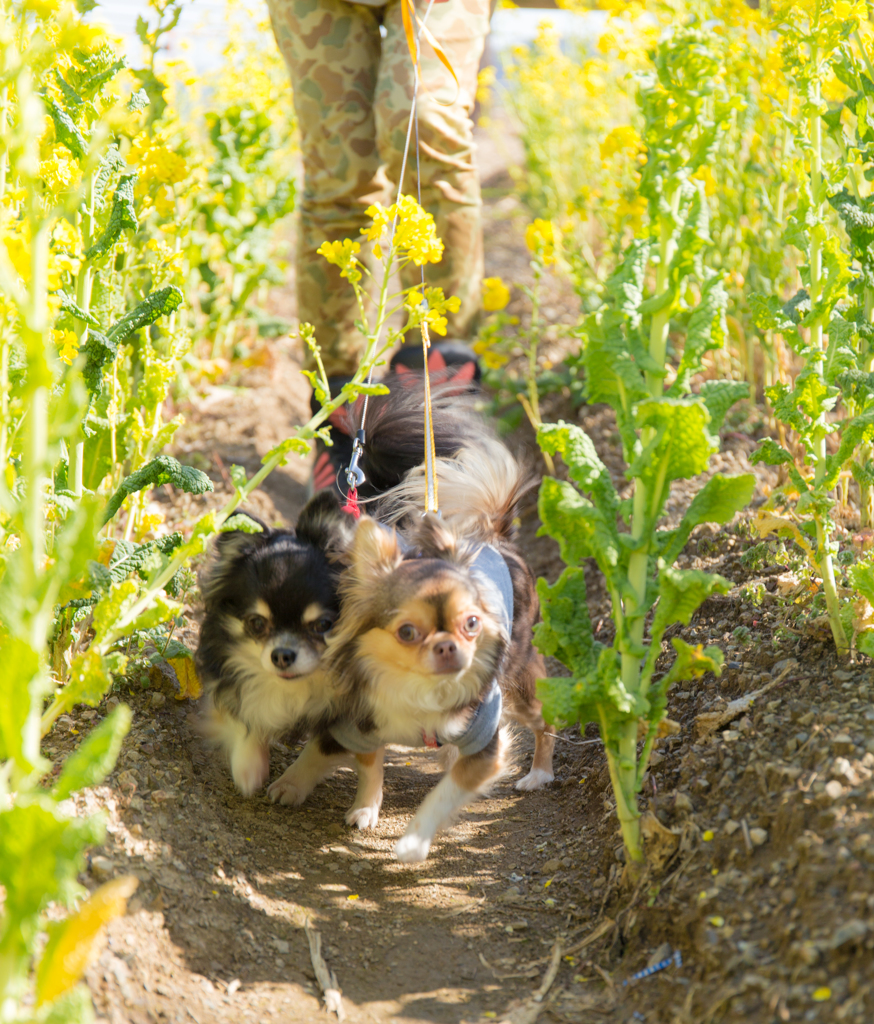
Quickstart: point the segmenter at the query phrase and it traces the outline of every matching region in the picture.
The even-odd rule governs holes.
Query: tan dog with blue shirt
[[[536,789],[552,779],[553,730],[545,726],[535,694],[536,679],[545,673],[542,659],[532,646],[532,628],[540,611],[532,574],[512,543],[513,523],[521,497],[530,484],[503,444],[484,438],[482,444],[437,463],[443,520],[431,515],[421,518],[424,478],[418,471],[389,495],[390,504],[379,516],[415,524],[401,537],[370,519],[361,519],[351,548],[351,565],[340,582],[341,616],[322,663],[343,695],[343,717],[310,743],[285,776],[289,788],[280,798],[282,803],[300,803],[346,752],[355,752],[359,773],[359,792],[346,820],[364,828],[376,824],[382,799],[383,749],[387,743],[456,747],[460,756],[422,804],[395,849],[395,856],[408,863],[426,859],[435,834],[506,769],[509,744],[503,723],[507,716],[535,731],[533,770],[516,784],[519,789]]]

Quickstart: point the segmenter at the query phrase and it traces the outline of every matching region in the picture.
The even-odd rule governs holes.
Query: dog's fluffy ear
[[[394,570],[403,559],[403,553],[398,536],[394,530],[389,530],[379,525],[375,520],[368,517],[362,517],[357,527],[351,552],[352,568],[355,578],[359,581],[380,577]]]
[[[295,530],[299,539],[312,544],[327,554],[333,560],[337,560],[348,550],[354,535],[354,519],[347,513],[341,510],[338,497],[331,490],[324,490],[315,495],[307,504],[301,513]]]
[[[414,547],[421,557],[439,559],[464,564],[468,561],[471,553],[468,544],[458,538],[454,532],[436,515],[428,513],[419,521],[413,540]]]
[[[237,511],[225,522],[231,526],[236,526],[240,528],[222,530],[214,540],[214,552],[219,561],[228,562],[233,560],[242,553],[254,550],[265,545],[275,532],[262,520],[253,514],[243,511]]]
[[[251,513],[237,511],[226,522],[232,526],[238,526],[242,528],[224,530],[217,535],[212,544],[212,558],[200,575],[201,592],[205,601],[208,605],[219,596],[222,587],[237,560],[242,556],[253,552],[265,546],[276,533],[259,518]]]

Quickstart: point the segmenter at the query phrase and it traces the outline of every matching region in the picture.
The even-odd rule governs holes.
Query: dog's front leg
[[[448,824],[456,813],[485,789],[504,769],[508,744],[506,730],[500,729],[484,749],[473,755],[461,756],[422,803],[400,840],[395,844],[394,853],[397,859],[405,863],[415,863],[426,859],[435,835]]]
[[[321,734],[308,741],[297,760],[267,789],[267,795],[273,803],[295,806],[302,804],[318,783],[331,774],[349,756],[328,734]]]
[[[240,726],[234,736],[226,745],[229,750],[232,777],[238,790],[245,796],[250,796],[263,786],[269,774],[270,757],[268,744],[256,734],[248,731],[242,723],[234,723]]]
[[[348,825],[357,825],[358,829],[373,828],[377,823],[383,797],[383,785],[385,748],[381,747],[372,753],[355,755],[358,778],[358,787],[355,801],[345,816]]]

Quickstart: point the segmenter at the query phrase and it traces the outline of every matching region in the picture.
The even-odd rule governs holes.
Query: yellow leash
[[[417,187],[419,202],[421,206],[421,193],[418,124],[418,87],[422,82],[419,58],[420,50],[420,40],[423,35],[434,50],[437,57],[449,72],[456,84],[456,96],[449,104],[436,99],[440,105],[451,106],[458,98],[460,86],[457,76],[445,52],[415,11],[414,0],[401,0],[402,17],[407,43],[414,69],[415,90],[410,128],[415,124],[416,136]],[[436,468],[436,451],[428,358],[431,341],[427,322],[423,319],[420,325],[423,351],[424,387],[424,432],[425,440],[426,512],[439,513],[438,492]],[[425,294],[424,265],[422,271],[422,293]],[[409,129],[403,164],[406,165],[406,157],[409,141]],[[430,1],[425,14],[426,19],[434,0]],[[414,20],[418,30],[414,31]]]
[[[423,320],[421,325],[424,365],[424,400],[425,456],[426,484],[426,512],[439,513],[436,467],[436,451],[434,435],[433,418],[428,360],[428,351],[430,347],[430,340],[427,322]]]
[[[456,95],[451,102],[436,101],[439,105],[448,106],[454,105],[460,92],[460,84],[452,66],[444,50],[415,11],[414,0],[401,0],[402,20],[410,55],[417,74],[417,80],[420,80],[419,49],[419,41],[422,35],[434,50],[437,57],[451,75],[456,84]],[[419,27],[418,33],[414,32],[413,20]]]

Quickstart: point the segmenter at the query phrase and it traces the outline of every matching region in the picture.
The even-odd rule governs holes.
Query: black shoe
[[[429,351],[428,364],[429,375],[432,387],[443,385],[458,385],[458,392],[477,391],[481,380],[481,369],[476,355],[470,346],[458,340],[432,341]],[[395,373],[402,383],[405,376],[411,375],[418,380],[420,372],[424,369],[423,351],[420,344],[408,343],[396,352],[389,365],[389,373]]]

